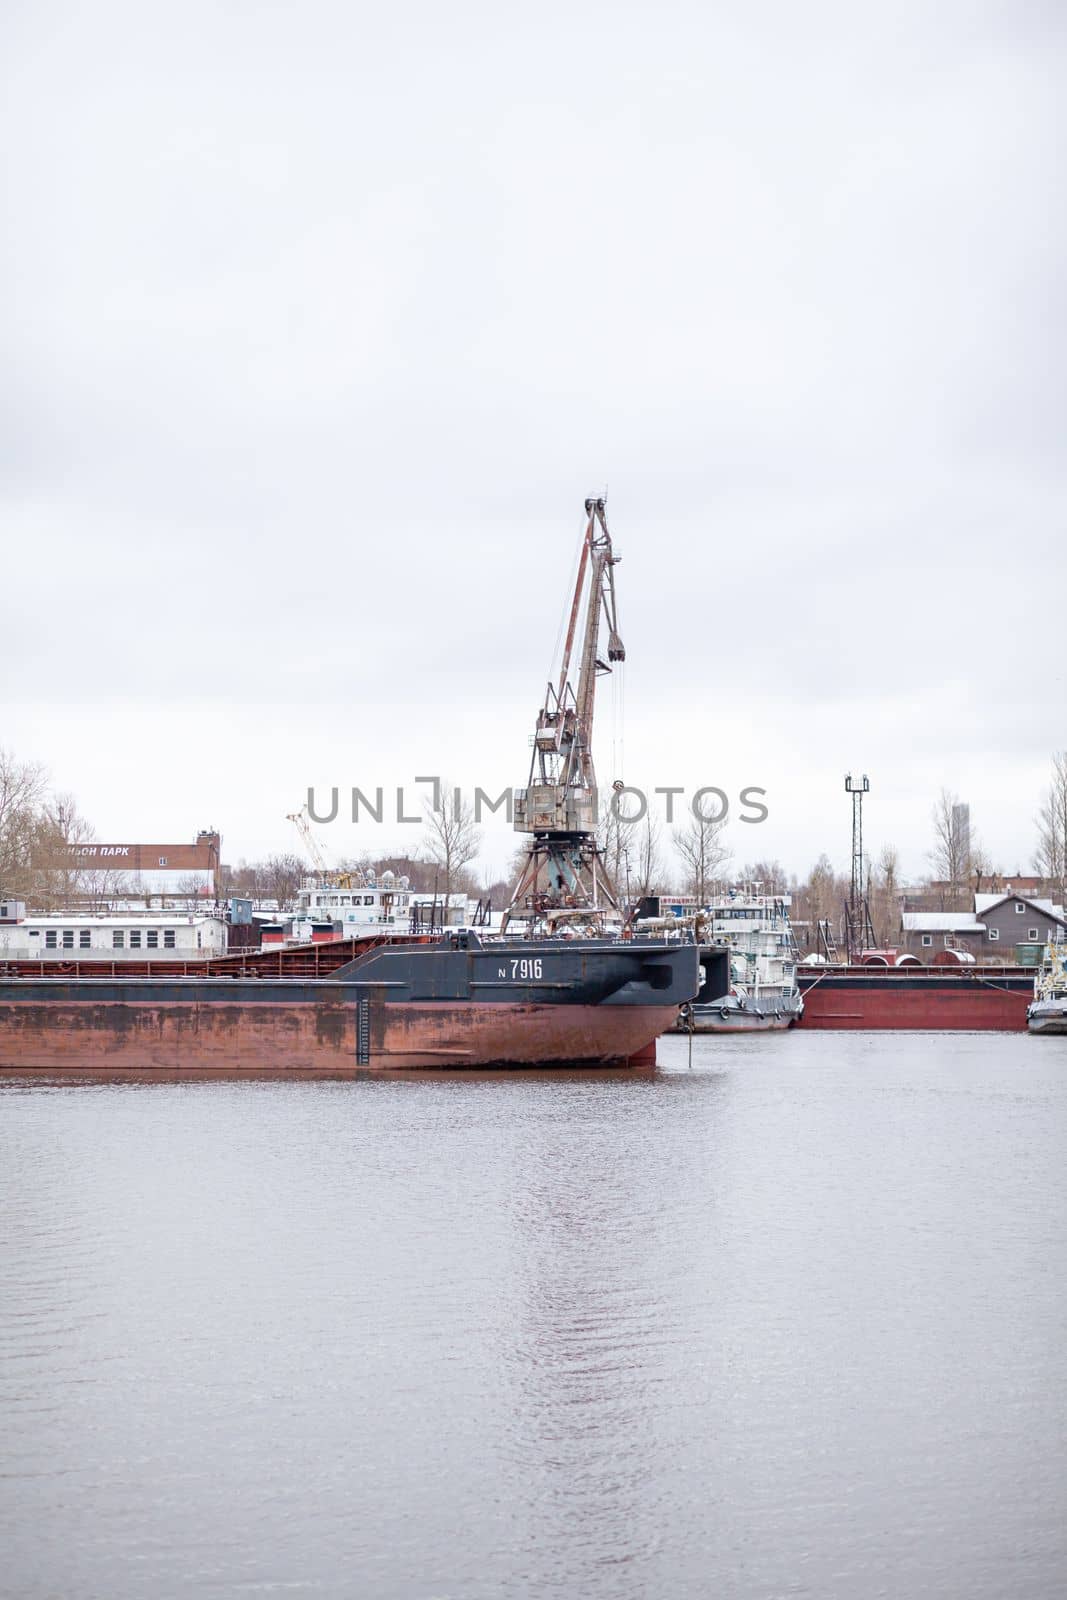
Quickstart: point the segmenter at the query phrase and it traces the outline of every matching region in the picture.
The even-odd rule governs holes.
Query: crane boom
[[[287,820],[293,823],[299,834],[309,857],[316,872],[323,878],[327,877],[331,870],[325,855],[311,828],[306,805],[297,813],[287,814]]]

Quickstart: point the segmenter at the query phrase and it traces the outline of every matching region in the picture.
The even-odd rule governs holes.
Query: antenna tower
[[[864,894],[863,839],[862,809],[864,796],[870,789],[868,777],[864,775],[857,781],[848,773],[845,778],[845,791],[852,796],[852,854],[850,896],[847,912],[847,942],[849,963],[859,958],[869,918]]]

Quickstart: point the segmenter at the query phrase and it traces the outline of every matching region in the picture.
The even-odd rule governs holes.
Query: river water
[[[0,1593],[44,1597],[370,1596],[390,1600],[478,1600],[482,1597],[950,1597],[1045,1600],[1067,1591],[1067,1041],[1010,1035],[800,1034],[708,1040],[664,1040],[659,1071],[634,1076],[460,1075],[348,1082],[0,1083]]]

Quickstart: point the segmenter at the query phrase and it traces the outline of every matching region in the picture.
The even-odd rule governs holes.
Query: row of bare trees
[[[932,810],[934,844],[929,856],[942,909],[964,909],[985,881],[995,884],[998,878],[985,847],[970,826],[969,812],[955,793],[943,787]],[[664,861],[662,828],[650,813],[632,819],[612,805],[600,821],[598,838],[610,875],[628,901],[678,886],[678,874],[670,872]],[[816,943],[814,930],[826,922],[840,930],[842,909],[850,896],[850,879],[837,874],[825,853],[818,858],[805,880],[789,879],[778,861],[745,864],[738,876],[741,881],[761,884],[766,892],[792,892],[794,920],[809,928],[809,942]],[[696,814],[685,825],[671,830],[671,845],[681,867],[681,889],[703,902],[721,882],[730,857],[722,821],[708,821]],[[437,864],[443,877],[442,892],[447,892],[476,856],[481,841],[469,806],[456,791],[446,795],[442,807],[427,813],[426,860]],[[1067,901],[1067,751],[1053,757],[1052,779],[1037,819],[1039,840],[1034,869]],[[898,848],[890,843],[883,846],[876,862],[865,861],[864,893],[876,942],[889,946],[899,936],[903,889]],[[513,878],[519,871],[524,853],[520,849],[513,863]],[[507,891],[506,882],[493,887]]]
[[[672,828],[668,841],[680,869],[672,871],[665,856],[665,843],[660,820],[647,811],[643,817],[630,817],[614,806],[608,808],[598,827],[598,839],[610,874],[619,891],[630,901],[677,887],[701,901],[707,899],[731,857],[725,838],[725,822],[692,815],[685,825]]]
[[[55,791],[45,768],[0,748],[0,893],[38,906],[61,905],[74,898],[104,901],[130,890],[119,871],[77,866],[76,850],[96,837],[70,794]],[[723,879],[730,857],[723,823],[692,816],[665,839],[660,822],[650,813],[634,819],[610,806],[599,827],[599,840],[611,877],[629,900],[678,887],[703,902]],[[491,884],[475,876],[474,865],[483,839],[470,803],[451,783],[442,782],[437,805],[427,804],[421,847],[416,855],[373,863],[368,855],[345,866],[386,866],[408,875],[414,888],[446,897],[458,891],[491,895],[499,905],[514,878]],[[942,788],[932,811],[933,845],[928,857],[943,909],[964,908],[984,882],[997,883],[987,851],[971,829],[956,794]],[[768,892],[793,892],[795,919],[815,926],[821,920],[836,924],[850,887],[823,853],[804,880],[789,879],[777,860],[744,865],[737,878],[761,882]],[[1067,750],[1053,755],[1050,781],[1036,818],[1037,838],[1033,869],[1061,901],[1067,898]],[[221,892],[288,903],[308,870],[298,855],[283,853],[230,869]],[[887,844],[874,864],[867,862],[865,889],[877,939],[891,943],[899,930],[900,872],[897,849]]]

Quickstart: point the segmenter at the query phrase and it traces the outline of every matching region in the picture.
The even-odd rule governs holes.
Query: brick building
[[[71,863],[77,871],[89,875],[107,875],[121,881],[125,892],[176,895],[194,892],[213,900],[219,891],[221,839],[215,830],[201,830],[193,843],[88,843],[71,846]]]

